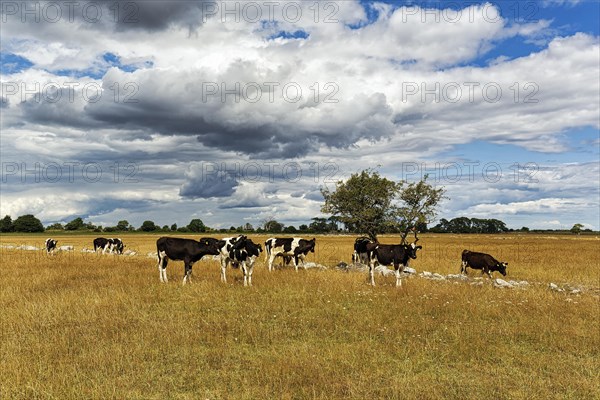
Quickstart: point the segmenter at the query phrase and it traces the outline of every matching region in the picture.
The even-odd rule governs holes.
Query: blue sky
[[[501,219],[511,227],[567,228],[578,222],[599,230],[600,93],[599,2],[548,0],[537,2],[375,2],[363,1],[323,2],[315,15],[315,4],[289,1],[286,8],[301,12],[297,18],[276,7],[269,20],[266,4],[261,4],[262,18],[252,21],[240,6],[235,17],[225,15],[221,1],[209,16],[203,2],[140,2],[131,20],[114,19],[110,8],[94,23],[77,8],[74,20],[38,21],[20,15],[21,10],[3,8],[0,43],[2,187],[0,213],[16,216],[32,212],[46,223],[63,222],[81,216],[97,224],[112,225],[123,218],[136,225],[149,218],[161,225],[175,223],[183,226],[195,217],[216,228],[249,223],[257,226],[270,217],[296,226],[320,215],[320,189],[365,168],[377,168],[390,179],[402,179],[413,165],[437,175],[436,185],[446,186],[449,199],[441,205],[439,217],[486,216]],[[473,164],[476,174],[443,178],[440,167]],[[533,173],[535,180],[514,180],[515,165],[529,166],[519,174]],[[479,169],[492,164],[502,169],[496,180]]]

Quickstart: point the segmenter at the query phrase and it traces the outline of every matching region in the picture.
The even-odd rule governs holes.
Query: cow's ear
[[[421,249],[422,249],[422,246],[418,245],[420,246],[416,246],[416,250]]]

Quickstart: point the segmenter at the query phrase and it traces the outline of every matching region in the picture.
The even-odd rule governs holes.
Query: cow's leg
[[[253,264],[251,264],[246,267],[247,268],[248,280],[248,286],[252,286],[252,280],[253,268]]]
[[[462,261],[461,264],[461,273],[465,273],[463,274],[467,275],[467,263],[466,261]]]
[[[403,265],[401,269],[399,264],[395,264],[394,266],[395,270],[396,280],[396,287],[400,287],[402,285],[401,278],[401,272],[403,271],[404,267]]]
[[[276,256],[275,253],[271,253],[268,264],[268,268],[269,272],[271,272],[273,268],[272,266]]]
[[[241,264],[240,268],[241,268],[243,275],[243,282],[244,286],[248,286],[248,273],[247,266],[245,261],[242,261]]]
[[[294,263],[295,271],[298,272],[298,267],[299,257],[296,255],[294,255],[293,258]]]
[[[374,270],[375,266],[374,265],[374,261],[371,261],[369,264],[369,269],[370,285],[375,286],[374,275]]]
[[[227,258],[222,257],[221,260],[221,281],[225,283],[227,282],[226,279],[226,268],[229,261],[229,259]]]
[[[490,279],[494,279],[493,278],[490,272],[489,268],[485,268],[484,270],[486,274],[487,274]]]
[[[185,285],[186,283],[186,281],[191,282],[192,263],[188,260],[185,260],[184,263],[184,275],[182,284]]]
[[[160,281],[165,283],[168,282],[166,271],[167,266],[168,262],[168,257],[167,257],[165,252],[159,252],[158,257],[158,265]]]

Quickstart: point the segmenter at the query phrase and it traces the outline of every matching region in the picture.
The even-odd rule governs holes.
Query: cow
[[[239,235],[238,237],[221,239],[225,244],[220,248],[221,262],[221,281],[226,283],[226,267],[231,262],[233,266],[240,265],[244,276],[244,286],[252,286],[252,278],[253,266],[256,260],[262,251],[262,247],[260,244],[256,244],[244,235]]]
[[[490,255],[485,253],[473,252],[465,249],[462,253],[461,273],[467,274],[467,268],[469,267],[473,269],[480,269],[482,276],[484,272],[488,275],[491,280],[492,277],[492,272],[496,271],[500,272],[504,276],[506,276],[506,268],[509,264],[506,262],[500,262]]]
[[[368,264],[372,253],[378,243],[374,241],[367,237],[363,237],[356,238],[354,246],[354,252],[352,255],[352,262],[357,263]]]
[[[206,255],[220,255],[220,249],[225,243],[224,241],[212,238],[202,238],[198,241],[192,239],[168,237],[162,237],[157,240],[157,247],[158,265],[160,281],[164,283],[168,282],[166,271],[168,259],[184,261],[184,272],[183,285],[187,282],[191,282],[192,265]]]
[[[56,240],[49,238],[45,240],[45,248],[47,252],[47,254],[53,253],[56,250],[57,246],[57,240]]]
[[[95,252],[99,249],[102,249],[103,254],[108,248],[109,244],[109,239],[101,237],[97,238],[96,237],[93,241],[94,250]]]
[[[298,264],[301,260],[304,267],[304,260],[309,251],[314,253],[315,249],[316,239],[314,238],[310,240],[299,238],[269,238],[265,243],[265,247],[266,259],[268,256],[268,267],[269,271],[272,271],[272,266],[274,259],[278,256],[282,256],[285,262],[287,257],[291,257],[296,271],[298,273]]]
[[[104,238],[100,237],[93,240],[94,252],[101,248],[103,254],[107,252],[112,253],[114,250],[118,254],[122,254],[123,250],[125,246],[120,238]]]
[[[408,264],[409,259],[417,259],[417,250],[422,249],[422,246],[417,246],[416,243],[406,244],[400,244],[390,245],[377,243],[370,257],[369,270],[370,284],[375,287],[374,274],[375,263],[385,266],[393,265],[396,273],[396,287],[401,286],[401,273]]]
[[[114,251],[118,254],[122,254],[125,246],[120,238],[112,238],[108,240],[112,242],[112,245],[110,250],[111,254],[113,250]]]

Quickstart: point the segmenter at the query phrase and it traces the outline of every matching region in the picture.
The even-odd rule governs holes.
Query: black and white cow
[[[110,244],[109,239],[101,237],[97,238],[96,237],[93,241],[94,250],[95,252],[99,249],[102,249],[103,254],[106,250],[107,250]]]
[[[252,286],[252,275],[254,263],[262,251],[262,248],[260,244],[256,244],[244,235],[239,235],[238,237],[232,238],[227,238],[221,239],[226,243],[220,248],[221,262],[221,278],[222,282],[226,282],[226,269],[228,264],[232,262],[232,265],[240,265],[244,276],[244,286]]]
[[[314,238],[310,240],[299,238],[269,238],[265,243],[265,249],[266,257],[268,257],[268,267],[269,271],[272,271],[272,266],[274,259],[278,256],[282,256],[286,261],[286,257],[291,257],[296,271],[298,271],[298,264],[300,260],[304,265],[304,260],[309,251],[314,253],[315,249],[316,239]]]
[[[496,271],[500,272],[504,276],[506,276],[506,268],[509,264],[506,262],[500,262],[490,255],[485,253],[475,252],[467,250],[463,250],[462,255],[461,273],[467,274],[467,268],[478,269],[482,271],[481,274],[486,273],[492,279],[492,272]]]
[[[107,252],[111,253],[115,252],[118,254],[122,254],[125,246],[120,238],[103,238],[102,237],[94,239],[93,243],[94,247],[94,252],[101,248],[103,254]]]
[[[117,253],[118,254],[122,254],[125,246],[120,238],[112,238],[108,240],[111,244],[110,252],[112,253],[113,251]]]
[[[192,267],[194,263],[206,255],[216,255],[220,254],[220,248],[225,244],[224,241],[212,238],[202,238],[198,241],[191,239],[167,237],[162,237],[157,240],[157,245],[158,265],[161,282],[168,282],[166,271],[168,260],[179,260],[184,261],[184,272],[183,285],[186,281],[191,282]]]
[[[359,262],[366,265],[368,264],[371,257],[371,254],[377,245],[378,243],[374,241],[367,237],[363,237],[356,238],[354,246],[354,252],[352,255],[352,262],[357,263]]]
[[[375,286],[374,277],[375,262],[385,266],[393,265],[396,273],[396,286],[401,286],[401,273],[408,264],[409,259],[417,259],[417,250],[422,249],[422,246],[418,246],[414,243],[409,244],[399,244],[393,245],[381,244],[377,244],[371,255],[369,266],[370,285]]]
[[[45,247],[48,254],[49,254],[55,251],[57,247],[57,240],[56,240],[49,238],[45,240]]]

